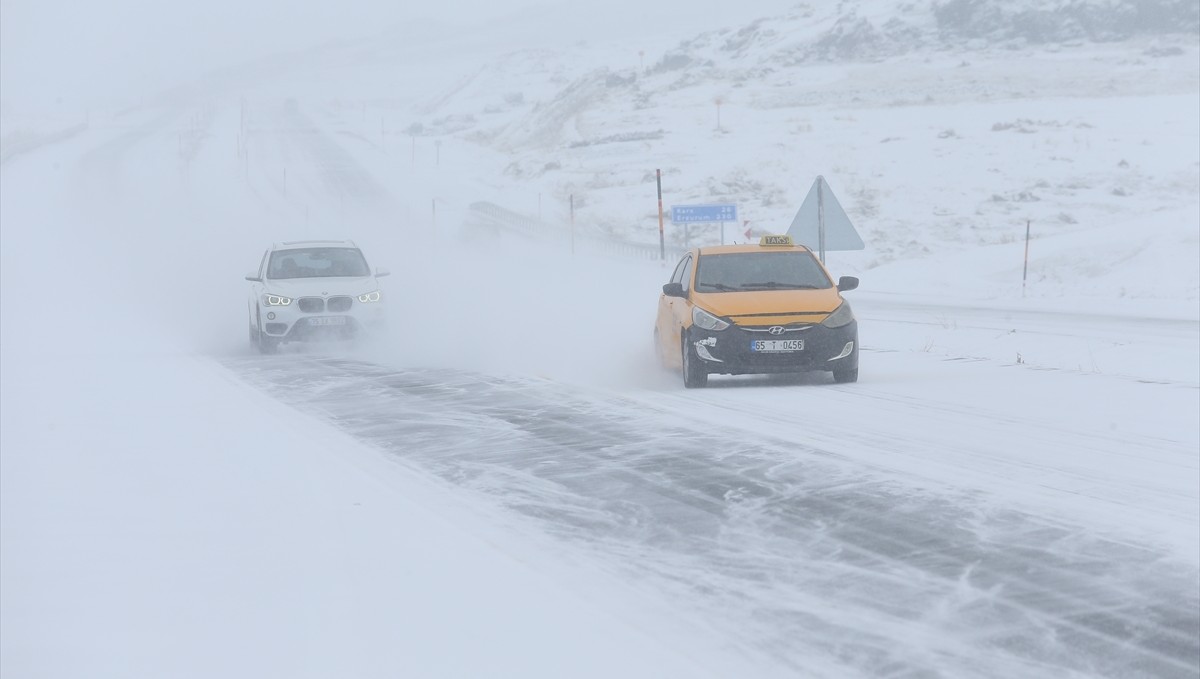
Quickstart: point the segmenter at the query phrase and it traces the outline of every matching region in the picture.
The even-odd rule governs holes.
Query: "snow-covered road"
[[[696,676],[698,667],[725,676],[896,676],[1195,677],[1200,670],[1200,377],[1196,318],[1091,307],[1078,310],[880,293],[851,293],[864,341],[861,383],[833,386],[826,376],[715,378],[710,389],[691,392],[652,363],[648,339],[663,265],[586,257],[522,241],[469,243],[409,217],[435,191],[451,206],[498,197],[468,180],[388,174],[399,154],[369,162],[285,102],[252,107],[242,127],[238,106],[228,102],[208,116],[157,109],[4,166],[3,567],[5,668],[118,676],[124,660],[141,676],[180,675],[385,676],[404,653],[414,653],[426,676],[518,673],[524,676]],[[385,291],[397,314],[393,335],[363,346],[308,349],[261,357],[245,350],[241,276],[270,239],[319,236],[359,237],[374,261],[396,271]],[[180,658],[278,624],[263,645],[235,645],[181,671]],[[58,618],[77,620],[60,631],[78,655],[48,660]],[[488,658],[478,663],[454,655],[471,640]],[[481,151],[478,176],[498,161]],[[194,146],[175,130],[188,119]],[[109,635],[77,644],[106,623]],[[249,160],[236,154],[248,129]]]
[[[1033,414],[1019,416],[975,403],[975,391],[997,390],[1010,370],[971,363],[950,365],[880,353],[866,359],[879,383],[840,388],[804,378],[730,381],[708,392],[597,392],[541,379],[498,378],[457,371],[397,370],[359,361],[302,355],[230,360],[225,365],[268,392],[377,446],[402,465],[438,475],[454,488],[482,495],[504,510],[525,515],[534,529],[547,532],[631,579],[671,592],[698,616],[798,672],[817,658],[841,658],[864,675],[942,673],[948,676],[1039,676],[1059,673],[1114,676],[1192,676],[1196,671],[1200,602],[1195,595],[1195,541],[1182,527],[1196,525],[1194,444],[1091,431]],[[956,399],[918,398],[888,385],[919,367],[942,373],[941,380],[962,380]],[[1029,371],[1019,376],[1051,391],[1063,376]],[[1155,528],[1176,526],[1164,537]]]

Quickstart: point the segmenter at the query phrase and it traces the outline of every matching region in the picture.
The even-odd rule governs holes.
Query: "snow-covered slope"
[[[754,234],[785,229],[816,175],[825,175],[867,241],[865,252],[834,254],[836,265],[854,273],[968,247],[1003,245],[1023,238],[1028,220],[1035,239],[1070,235],[1078,245],[1121,250],[1119,224],[1129,227],[1128,268],[1154,271],[1161,282],[1149,296],[1196,299],[1198,285],[1190,227],[1200,189],[1196,128],[1200,123],[1200,52],[1195,6],[1187,3],[951,3],[845,3],[760,19],[738,28],[703,33],[636,64],[633,48],[591,44],[570,49],[524,49],[476,66],[413,105],[384,108],[365,102],[329,112],[328,124],[371,139],[390,129],[428,158],[434,144],[461,142],[490,149],[506,158],[503,174],[490,180],[514,209],[532,215],[540,199],[544,218],[564,225],[572,196],[578,227],[624,239],[654,242],[658,236],[653,171],[662,168],[666,203],[735,202]],[[1033,296],[1129,294],[1130,284],[1116,283],[1096,289],[1096,271],[1034,266]],[[667,228],[670,243],[717,242],[718,230],[712,227]],[[1008,296],[1021,262],[1013,260],[1004,285],[977,290],[989,296]],[[1143,236],[1158,242],[1166,259],[1139,255]]]

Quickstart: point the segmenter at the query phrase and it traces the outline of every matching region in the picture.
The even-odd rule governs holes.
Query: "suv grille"
[[[317,313],[323,311],[326,303],[321,298],[315,297],[305,297],[299,299],[297,303],[300,311],[307,313]]]
[[[327,303],[329,312],[345,312],[350,310],[352,303],[351,297],[346,296],[338,296],[329,298]]]

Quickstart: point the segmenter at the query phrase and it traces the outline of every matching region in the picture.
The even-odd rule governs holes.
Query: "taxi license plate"
[[[775,352],[787,352],[800,351],[804,349],[804,340],[753,340],[750,347],[751,351],[768,353]]]
[[[309,319],[309,324],[313,326],[326,326],[345,325],[346,321],[345,317],[316,317]]]

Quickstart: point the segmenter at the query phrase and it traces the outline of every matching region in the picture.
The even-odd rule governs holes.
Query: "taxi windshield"
[[[266,276],[271,279],[283,279],[325,277],[363,277],[371,274],[361,251],[355,248],[306,248],[274,251],[271,255]]]
[[[784,252],[759,252],[704,255],[699,258],[697,266],[695,290],[699,292],[722,292],[772,290],[824,289],[834,285],[810,251],[794,251]]]

